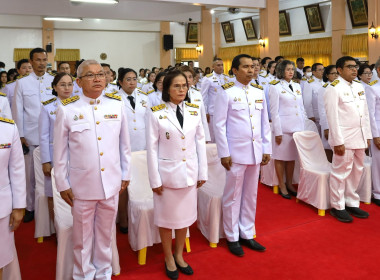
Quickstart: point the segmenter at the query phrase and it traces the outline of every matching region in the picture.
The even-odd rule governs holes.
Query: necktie
[[[256,78],[255,81],[258,86],[259,84],[259,82]]]
[[[133,96],[127,96],[127,98],[128,98],[133,109],[135,109],[135,103],[133,99]]]
[[[176,115],[178,120],[181,126],[182,129],[183,127],[183,115],[181,114],[179,106],[177,104]]]
[[[289,84],[289,87],[293,93],[293,88],[291,84]]]

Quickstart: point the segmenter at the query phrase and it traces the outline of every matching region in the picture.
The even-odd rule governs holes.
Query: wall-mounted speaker
[[[169,50],[173,49],[173,35],[163,35],[163,46],[164,50],[168,51]]]
[[[47,53],[51,53],[52,51],[52,44],[47,44],[46,47],[46,51]]]

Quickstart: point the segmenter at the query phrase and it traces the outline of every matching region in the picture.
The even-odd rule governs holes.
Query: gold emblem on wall
[[[100,56],[101,61],[102,60],[106,60],[107,58],[107,54],[105,53],[101,53]]]

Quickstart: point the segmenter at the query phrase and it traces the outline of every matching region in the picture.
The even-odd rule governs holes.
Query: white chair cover
[[[17,253],[15,246],[14,247],[14,257],[13,261],[3,268],[3,280],[21,280],[21,275],[19,263]]]
[[[226,172],[224,168],[221,164],[217,152],[216,144],[207,144],[208,177],[208,179],[202,187],[198,189],[198,216],[197,225],[202,233],[210,243],[218,243],[220,238],[224,238],[225,236],[223,228],[222,215],[222,198],[226,180]]]
[[[59,192],[57,191],[54,178],[54,167],[52,173],[52,184],[54,204],[55,224],[57,232],[58,247],[57,250],[56,276],[56,280],[71,280],[73,272],[73,248],[72,233],[73,219],[71,211],[71,207],[62,199]],[[116,275],[120,274],[119,254],[118,253],[116,239],[116,228],[114,225],[113,238],[111,245],[112,247],[112,273]]]
[[[329,177],[331,169],[331,165],[327,160],[319,134],[316,132],[310,131],[294,132],[293,137],[295,141],[299,155],[301,168],[300,175],[300,179],[297,198],[319,209],[324,210],[330,208],[329,191]]]
[[[366,156],[364,162],[364,168],[363,172],[357,191],[361,201],[365,203],[369,203],[371,202],[372,190],[372,177],[371,172],[372,158],[368,156]]]
[[[37,147],[33,152],[34,166],[36,186],[35,187],[35,231],[34,238],[49,236],[55,232],[54,226],[49,217],[48,202],[46,195],[45,197],[44,180],[44,175],[42,169],[41,161],[40,156],[40,147]]]

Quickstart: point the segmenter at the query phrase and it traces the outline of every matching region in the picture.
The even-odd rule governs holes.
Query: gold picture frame
[[[251,17],[247,17],[249,18],[243,18],[242,20],[241,18],[244,29],[247,40],[257,39],[257,36],[255,30],[253,21]]]
[[[235,39],[233,27],[229,21],[225,22],[222,22],[221,24],[223,31],[225,39],[225,41],[229,43],[231,42],[235,42]]]
[[[306,16],[309,32],[315,32],[324,31],[324,27],[321,15],[319,4],[314,4],[312,5],[304,6],[305,16]]]
[[[351,22],[353,27],[364,26],[368,26],[368,7],[367,0],[347,0],[347,4],[350,16]]]
[[[291,35],[290,24],[289,25],[289,20],[288,18],[285,10],[281,11],[279,11],[279,34],[280,36],[287,35]]]
[[[196,23],[188,23],[187,26],[186,43],[198,43],[198,24]]]

